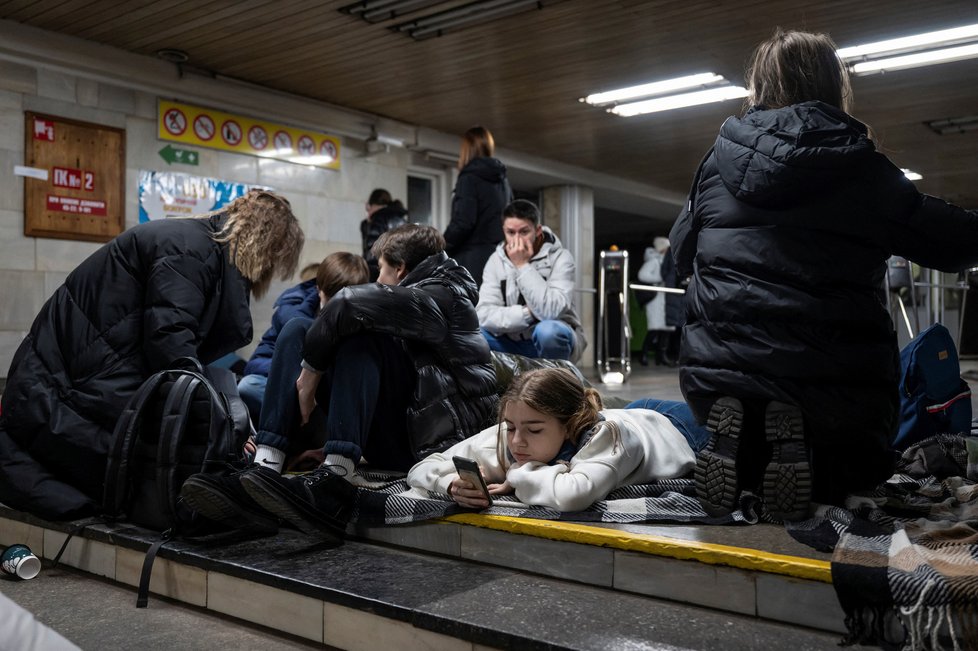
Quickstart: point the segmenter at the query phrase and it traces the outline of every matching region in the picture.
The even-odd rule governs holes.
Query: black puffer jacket
[[[407,223],[408,217],[408,212],[398,200],[377,210],[367,219],[361,221],[361,230],[363,255],[369,266],[371,283],[376,281],[379,275],[379,261],[371,254],[371,249],[379,237],[387,231]]]
[[[478,432],[494,419],[497,399],[494,373],[488,346],[480,331],[474,305],[478,297],[477,289],[467,271],[442,252],[423,260],[396,286],[373,284],[348,287],[333,296],[307,333],[303,359],[314,369],[327,369],[344,337],[361,332],[374,332],[401,338],[418,371],[418,380],[408,416],[408,428],[412,448],[418,461],[433,452],[440,451]]]
[[[498,243],[503,240],[502,225],[502,212],[511,199],[512,193],[506,175],[506,167],[498,160],[491,157],[474,158],[461,170],[455,186],[451,211],[451,220],[444,234],[446,242],[446,253],[469,271],[476,283],[477,287],[481,286],[483,268]]]
[[[730,395],[748,399],[785,401],[801,405],[813,448],[815,482],[841,489],[873,486],[891,472],[889,447],[897,413],[898,350],[882,287],[886,258],[895,253],[932,268],[953,271],[978,262],[978,215],[919,193],[898,168],[876,151],[864,125],[839,110],[817,101],[774,110],[751,110],[743,119],[729,118],[696,175],[688,204],[669,235],[679,275],[694,274],[687,295],[687,323],[683,329],[681,386],[701,422],[715,396]]]
[[[79,517],[96,510],[101,500],[107,452],[114,427],[126,403],[145,378],[182,356],[195,357],[206,363],[249,343],[252,333],[247,283],[228,261],[227,247],[212,241],[220,226],[219,217],[207,219],[182,219],[149,222],[126,231],[82,262],[44,305],[13,359],[3,396],[0,420],[0,502],[51,519]]]

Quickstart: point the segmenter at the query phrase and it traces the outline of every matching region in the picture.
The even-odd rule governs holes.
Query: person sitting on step
[[[540,213],[536,205],[527,200],[516,200],[507,205],[503,213],[503,227],[504,241],[500,243],[485,265],[477,310],[482,331],[492,350],[518,354],[528,357],[577,361],[587,345],[580,319],[574,307],[575,262],[573,256],[548,227],[542,226]]]
[[[407,471],[417,460],[473,435],[491,419],[498,399],[488,345],[480,335],[474,305],[477,289],[469,273],[444,253],[444,239],[436,229],[418,224],[408,224],[383,233],[373,247],[381,268],[378,283],[345,288],[332,298],[305,333],[300,373],[295,383],[297,399],[277,401],[278,421],[264,418],[257,435],[256,463],[243,470],[221,477],[195,475],[184,484],[183,496],[203,514],[242,528],[266,528],[270,513],[306,532],[340,542],[352,510],[354,472],[361,459],[383,470]],[[325,412],[324,464],[308,475],[291,478],[280,475],[290,441],[317,408]]]
[[[895,253],[931,268],[954,272],[978,262],[978,214],[921,194],[901,170],[876,149],[868,128],[849,114],[852,97],[847,68],[828,35],[779,30],[756,49],[746,75],[749,107],[744,116],[728,118],[696,173],[688,200],[669,236],[680,278],[693,274],[687,293],[687,320],[682,334],[680,383],[685,397],[700,422],[707,422],[716,437],[700,457],[695,475],[697,493],[707,506],[726,512],[735,508],[740,489],[761,487],[764,502],[774,519],[795,520],[807,518],[811,501],[841,505],[853,491],[871,490],[892,475],[895,457],[892,448],[899,410],[897,338],[881,292],[888,257]]]

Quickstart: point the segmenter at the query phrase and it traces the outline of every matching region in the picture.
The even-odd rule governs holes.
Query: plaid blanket
[[[610,493],[606,499],[595,503],[585,510],[576,512],[562,512],[543,507],[525,505],[511,495],[495,496],[493,506],[479,513],[549,520],[560,520],[585,522],[635,523],[650,522],[729,524],[750,524],[770,520],[761,507],[761,502],[756,496],[746,493],[741,497],[740,508],[732,513],[715,516],[706,513],[696,498],[692,479],[657,480],[653,483],[621,487]],[[369,526],[405,524],[471,511],[460,506],[447,495],[408,487],[404,479],[367,471],[358,475],[359,485],[352,519],[356,523]]]
[[[922,441],[903,453],[894,476],[870,494],[850,498],[847,508],[820,507],[812,520],[788,525],[789,532],[800,541],[824,551],[833,551],[832,568],[833,583],[846,616],[847,633],[843,644],[876,644],[889,649],[978,649],[978,457],[978,438],[943,434]]]

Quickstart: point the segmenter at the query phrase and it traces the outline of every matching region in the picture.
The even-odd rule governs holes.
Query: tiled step
[[[659,644],[710,649],[718,631],[733,634],[723,648],[786,648],[831,648],[839,636],[775,624],[754,617],[785,619],[779,615],[822,608],[814,586],[831,591],[830,584],[694,561],[682,561],[640,552],[532,537],[453,522],[380,529],[396,544],[424,539],[423,554],[354,541],[330,550],[294,531],[283,530],[278,536],[211,548],[175,542],[162,549],[153,572],[153,592],[340,648],[445,649],[565,649],[652,648]],[[63,563],[134,586],[151,533],[132,528],[97,525],[69,544]],[[50,559],[65,539],[64,527],[0,509],[0,544],[24,542]],[[735,615],[668,603],[640,595],[662,596],[739,613]],[[574,582],[524,574],[523,570],[570,577]],[[760,636],[767,640],[762,646],[745,643]],[[500,566],[471,563],[462,559],[489,561]],[[704,640],[702,647],[689,645],[690,639]],[[545,572],[545,566],[564,567],[558,572]],[[568,559],[581,571],[567,571]]]

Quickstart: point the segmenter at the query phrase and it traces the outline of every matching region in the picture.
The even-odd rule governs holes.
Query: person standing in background
[[[361,221],[360,227],[362,239],[363,257],[367,262],[370,273],[370,282],[375,282],[379,274],[378,262],[371,252],[373,245],[382,234],[408,222],[408,212],[400,201],[392,199],[391,195],[386,189],[378,188],[371,193],[366,204],[367,217]]]
[[[446,253],[469,271],[477,285],[481,286],[483,268],[498,243],[503,240],[502,223],[502,210],[512,199],[512,192],[506,176],[506,167],[494,156],[494,139],[489,130],[481,126],[474,126],[463,134],[458,166],[460,171],[453,194],[450,222],[444,233],[446,244]]]
[[[640,362],[644,366],[648,365],[648,354],[653,345],[655,346],[655,366],[670,365],[666,355],[671,333],[675,328],[666,324],[666,292],[649,292],[652,296],[645,305],[647,324],[647,333],[643,343]],[[664,237],[654,237],[653,247],[646,248],[642,267],[638,270],[638,281],[646,285],[664,286],[663,271],[666,253],[669,249],[669,240]]]

